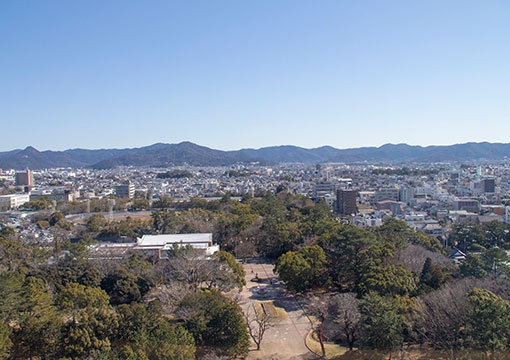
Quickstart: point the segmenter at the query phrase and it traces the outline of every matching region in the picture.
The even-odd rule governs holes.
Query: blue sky
[[[288,144],[310,147],[329,145],[341,148],[380,145],[385,143],[448,144],[471,141],[510,142],[510,2],[504,0],[350,1],[209,0],[201,1],[0,1],[0,122],[3,134],[0,151],[32,145],[39,149],[134,147],[160,142],[174,143],[186,140],[219,149],[233,149]]]

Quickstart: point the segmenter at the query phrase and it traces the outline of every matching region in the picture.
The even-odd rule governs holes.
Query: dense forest
[[[359,358],[385,355],[417,347],[446,356],[472,358],[476,356],[502,356],[510,345],[510,308],[507,278],[508,258],[504,250],[510,246],[508,226],[498,223],[479,225],[462,224],[452,226],[447,249],[437,239],[413,230],[403,222],[389,217],[381,227],[362,229],[339,221],[325,202],[314,203],[308,198],[294,195],[281,188],[277,194],[266,193],[258,197],[243,196],[241,201],[234,201],[227,195],[219,200],[207,201],[197,198],[179,206],[181,211],[166,211],[176,205],[169,199],[163,197],[149,220],[128,219],[112,223],[100,214],[92,215],[80,230],[56,212],[46,216],[34,215],[33,222],[58,230],[52,247],[23,243],[16,232],[7,227],[2,228],[0,238],[0,359],[179,359],[237,357],[247,355],[250,339],[246,322],[235,295],[244,285],[245,272],[238,262],[256,256],[272,259],[277,272],[288,288],[304,301],[319,297],[321,301],[308,301],[309,312],[316,313],[318,338],[339,343],[357,351]],[[88,260],[88,245],[114,237],[164,233],[187,233],[211,232],[222,249],[210,259],[204,259],[191,249],[175,248],[169,259],[141,258],[133,254],[120,261]],[[446,256],[453,245],[471,253],[457,266]],[[70,242],[70,231],[79,239]]]

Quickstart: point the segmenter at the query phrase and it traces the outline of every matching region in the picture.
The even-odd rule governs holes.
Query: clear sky
[[[385,143],[448,144],[471,141],[510,142],[510,0],[401,0],[331,0],[296,0],[112,1],[25,0],[0,2],[0,151],[31,145],[39,149],[134,147],[160,142],[173,143],[187,140],[217,149],[232,149],[287,144],[309,147],[331,145],[339,148],[381,145]]]

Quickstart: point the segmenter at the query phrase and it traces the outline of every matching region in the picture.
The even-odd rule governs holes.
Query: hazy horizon
[[[229,151],[234,151],[246,149],[253,149],[257,150],[263,148],[271,147],[292,146],[308,149],[312,149],[329,146],[340,150],[362,148],[369,148],[373,147],[378,148],[385,145],[398,145],[419,146],[423,148],[437,146],[450,146],[471,143],[479,143],[502,144],[510,144],[510,141],[504,142],[476,141],[466,141],[458,143],[446,144],[430,144],[426,145],[402,143],[386,143],[379,145],[365,145],[354,147],[340,147],[327,144],[311,147],[302,146],[297,144],[280,144],[255,147],[244,147],[231,149],[217,148],[194,142],[188,140],[184,140],[173,143],[163,141],[137,146],[115,147],[106,147],[104,146],[95,148],[75,147],[62,149],[42,148],[38,148],[32,145],[27,145],[22,147],[0,150],[0,152],[6,152],[16,150],[23,150],[27,148],[32,147],[41,152],[46,151],[62,151],[79,149],[83,150],[126,149],[141,148],[159,144],[178,144],[188,142],[201,146],[204,146],[214,150]]]

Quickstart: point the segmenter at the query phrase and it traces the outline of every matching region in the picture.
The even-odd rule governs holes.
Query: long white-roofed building
[[[160,258],[166,257],[168,251],[172,251],[175,246],[184,247],[189,246],[204,253],[204,255],[209,256],[213,254],[217,251],[219,251],[219,245],[214,245],[213,240],[212,233],[194,233],[192,234],[171,234],[149,235],[144,235],[140,238],[137,238],[137,243],[134,249],[150,255],[156,255]]]
[[[127,254],[134,252],[138,252],[144,255],[150,256],[154,256],[160,259],[168,257],[169,253],[173,250],[175,246],[180,247],[185,247],[189,246],[199,251],[205,257],[211,256],[217,251],[219,251],[219,245],[213,244],[213,238],[212,233],[195,233],[191,234],[171,234],[149,235],[144,235],[136,240],[136,242],[122,243],[101,243],[92,245],[89,247],[91,251],[90,259],[106,259],[119,260],[127,256]]]

